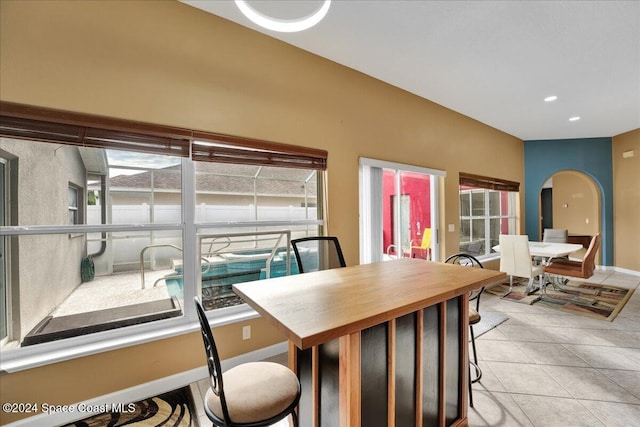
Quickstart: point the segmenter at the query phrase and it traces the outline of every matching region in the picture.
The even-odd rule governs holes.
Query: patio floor
[[[140,271],[121,273],[105,276],[96,276],[94,280],[80,285],[64,300],[52,314],[53,317],[58,317],[130,305],[134,304],[167,299],[171,297],[163,280],[154,287],[155,281],[167,275],[176,273],[172,268],[167,270],[145,271],[145,289],[141,286]]]

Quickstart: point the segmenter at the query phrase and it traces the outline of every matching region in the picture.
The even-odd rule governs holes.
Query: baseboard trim
[[[121,404],[137,401],[183,387],[201,380],[207,378],[208,374],[207,366],[204,366],[149,382],[95,398],[69,405],[68,408],[73,408],[73,412],[58,412],[50,414],[41,414],[13,422],[7,425],[11,427],[34,427],[46,425],[60,425],[65,424],[100,413],[100,411],[80,411],[81,408]],[[282,342],[222,361],[222,370],[225,371],[240,364],[266,359],[288,351],[288,342]]]
[[[640,277],[640,271],[638,271],[627,269],[621,267],[607,266],[597,266],[596,268],[601,270],[608,271],[613,271],[631,275],[638,276]]]

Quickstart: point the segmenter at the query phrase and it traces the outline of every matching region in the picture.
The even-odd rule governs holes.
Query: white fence
[[[105,255],[94,258],[97,274],[109,274],[113,272],[139,269],[139,256],[144,247],[153,244],[172,244],[179,247],[183,247],[181,231],[116,232],[109,233]],[[241,206],[201,205],[196,206],[196,223],[202,223],[268,221],[286,221],[317,220],[317,208],[286,206],[277,207],[249,205]],[[181,205],[143,205],[112,205],[107,219],[109,224],[182,224]],[[169,248],[154,248],[145,254],[145,261],[151,263],[146,266],[152,269],[163,269],[171,267],[171,260],[182,256],[179,251]],[[87,224],[101,224],[100,206],[87,206]],[[88,254],[95,253],[100,249],[100,233],[89,233]],[[306,235],[306,227],[293,229],[295,235]],[[246,231],[246,228],[234,228],[230,226],[223,230],[227,232]],[[256,227],[260,227],[259,222]]]

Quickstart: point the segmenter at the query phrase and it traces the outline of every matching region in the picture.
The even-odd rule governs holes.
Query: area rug
[[[180,389],[129,404],[111,406],[120,408],[120,412],[106,412],[69,424],[63,427],[97,427],[110,426],[114,427],[125,426],[146,426],[183,427],[199,427],[198,420],[192,395],[188,386]]]
[[[501,283],[485,291],[502,297],[506,300],[526,304],[539,304],[565,312],[589,317],[601,320],[613,321],[632,295],[634,290],[612,285],[595,284],[579,281],[571,280],[559,290],[548,284],[546,294],[550,299],[541,298],[541,291],[537,291],[529,295],[525,295],[526,283],[514,281],[513,291],[509,295],[503,296],[509,290],[509,283]]]

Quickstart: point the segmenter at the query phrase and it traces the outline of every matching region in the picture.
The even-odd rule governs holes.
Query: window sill
[[[91,355],[178,336],[199,330],[200,326],[197,319],[184,316],[179,318],[164,320],[108,331],[25,347],[1,351],[0,376],[7,374],[35,368]],[[209,318],[212,328],[223,326],[260,317],[258,313],[245,304],[224,313],[217,313]]]

